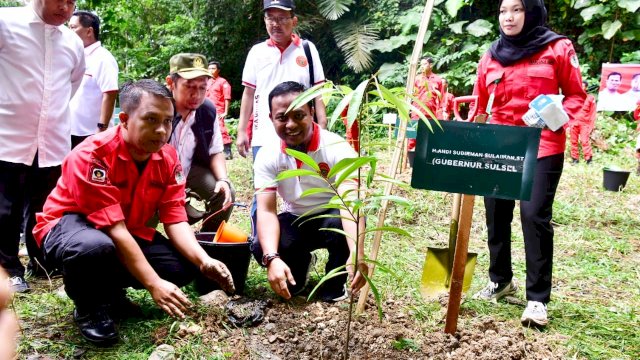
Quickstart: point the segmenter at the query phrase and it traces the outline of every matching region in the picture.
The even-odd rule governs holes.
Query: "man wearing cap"
[[[14,292],[24,292],[31,289],[24,278],[25,270],[18,256],[19,242],[23,219],[27,220],[24,230],[27,248],[32,259],[39,257],[39,251],[31,234],[35,221],[35,213],[41,210],[47,196],[54,187],[60,174],[60,164],[70,149],[70,129],[68,103],[82,81],[85,65],[83,45],[79,37],[64,25],[72,15],[75,7],[75,1],[35,0],[25,7],[3,8],[0,12],[0,232],[0,265],[8,271],[10,284]]]
[[[86,62],[86,70],[80,87],[69,103],[71,124],[71,135],[72,147],[76,146],[90,135],[106,130],[112,117],[118,89],[118,65],[114,57],[108,50],[101,46],[100,37],[100,20],[96,14],[86,11],[75,11],[69,22],[69,27],[79,36],[83,43]]]
[[[246,156],[249,148],[253,147],[254,157],[260,147],[279,140],[270,121],[268,105],[266,100],[270,91],[277,85],[285,81],[296,81],[308,87],[321,83],[325,81],[322,65],[315,44],[302,39],[293,32],[298,23],[298,18],[294,15],[295,6],[293,0],[264,0],[264,19],[269,39],[252,47],[247,57],[243,72],[242,81],[244,88],[241,105],[236,144],[240,156]],[[320,96],[315,101],[316,117],[320,126],[325,128],[327,124],[325,106]],[[250,144],[247,136],[246,127],[252,112],[254,116],[252,140]],[[311,58],[306,57],[304,46],[305,41],[308,45]],[[313,65],[313,83],[311,83],[310,66]]]
[[[226,160],[231,160],[233,157],[231,147],[233,141],[229,134],[225,124],[225,119],[228,113],[231,100],[231,87],[227,80],[220,76],[220,62],[216,61],[210,61],[208,67],[210,73],[212,78],[208,80],[207,86],[206,97],[213,102],[216,108],[218,121],[221,131],[224,147],[224,151]]]
[[[45,203],[42,214],[38,212],[34,235],[43,251],[48,267],[61,270],[67,295],[73,300],[75,308],[73,317],[84,339],[98,345],[107,345],[117,341],[118,337],[113,319],[139,314],[139,308],[127,299],[124,289],[129,286],[147,289],[155,303],[169,315],[182,318],[191,303],[179,287],[188,284],[199,273],[217,282],[227,291],[235,291],[230,272],[224,264],[209,257],[196,240],[185,213],[185,181],[176,151],[167,142],[171,133],[174,111],[171,94],[165,86],[153,80],[145,80],[124,84],[120,92],[120,125],[89,138],[77,146],[63,161],[61,177]],[[159,222],[163,223],[166,237],[155,230]]]
[[[180,53],[170,57],[170,73],[166,78],[166,82],[173,95],[175,102],[175,113],[170,143],[177,150],[187,182],[187,188],[206,202],[206,212],[200,212],[187,203],[187,212],[190,224],[203,218],[207,221],[202,225],[201,231],[215,231],[223,220],[227,221],[231,214],[235,194],[227,173],[223,142],[214,104],[205,98],[207,83],[211,75],[207,68],[206,58],[202,54]]]

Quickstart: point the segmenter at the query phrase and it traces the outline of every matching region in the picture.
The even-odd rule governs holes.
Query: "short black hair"
[[[73,16],[77,16],[78,20],[82,27],[87,28],[92,27],[93,31],[96,41],[100,41],[100,21],[99,17],[95,14],[91,12],[81,10],[73,12]]]
[[[425,60],[431,64],[435,63],[434,62],[433,58],[431,57],[424,57],[420,60]]]
[[[607,79],[608,79],[612,76],[620,76],[621,80],[622,78],[622,74],[619,72],[612,72],[608,74]]]
[[[632,78],[633,79],[637,78],[635,77],[640,77],[640,73],[637,73],[633,75]]]
[[[125,83],[121,86],[119,96],[121,110],[125,113],[130,114],[136,110],[140,104],[140,101],[143,93],[147,93],[156,96],[162,97],[168,99],[173,103],[173,98],[171,93],[167,88],[167,87],[154,80],[148,79],[144,79],[133,82],[131,81]]]
[[[302,93],[308,89],[304,85],[297,82],[292,81],[288,81],[279,84],[271,90],[268,96],[268,103],[270,113],[272,110],[272,99],[275,97],[292,93],[296,93],[298,94]],[[313,107],[313,99],[306,104],[312,109]]]
[[[219,61],[217,61],[213,60],[208,63],[208,66],[215,65],[219,70],[221,67],[221,65]]]
[[[582,81],[583,85],[583,86],[587,87],[588,86],[588,82],[585,80]]]

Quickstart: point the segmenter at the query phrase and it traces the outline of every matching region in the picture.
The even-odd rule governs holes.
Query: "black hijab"
[[[497,60],[502,66],[509,66],[522,59],[532,56],[541,50],[548,44],[558,39],[566,38],[566,36],[557,34],[546,27],[547,13],[543,0],[521,0],[525,10],[525,18],[522,30],[518,35],[514,36],[505,35],[500,27],[500,38],[491,45],[490,50],[493,59]],[[499,7],[503,1],[499,0]]]

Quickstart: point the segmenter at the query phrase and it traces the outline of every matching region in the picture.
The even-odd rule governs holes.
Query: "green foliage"
[[[597,131],[598,137],[603,139],[608,146],[607,153],[614,155],[619,155],[623,154],[625,149],[631,144],[635,144],[637,133],[635,132],[636,124],[634,121],[629,118],[623,118],[619,119],[611,116],[610,113],[605,112],[603,113],[598,113],[597,122]]]

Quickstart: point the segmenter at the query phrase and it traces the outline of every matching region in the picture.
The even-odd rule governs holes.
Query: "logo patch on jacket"
[[[296,58],[296,64],[300,66],[301,67],[306,67],[308,64],[307,60],[305,56],[304,56],[301,55]]]
[[[95,165],[93,165],[90,170],[90,181],[94,183],[103,184],[107,183],[107,173],[105,169]]]
[[[330,170],[330,166],[326,163],[322,162],[318,164],[320,170],[320,174],[321,174],[323,178],[327,179],[328,174]]]

